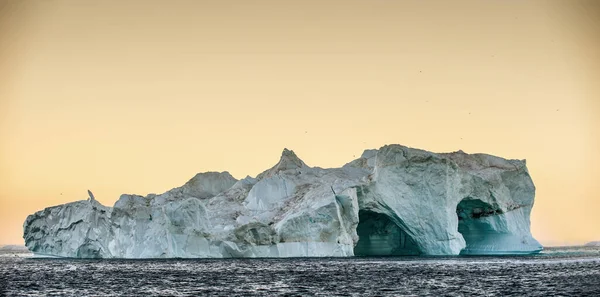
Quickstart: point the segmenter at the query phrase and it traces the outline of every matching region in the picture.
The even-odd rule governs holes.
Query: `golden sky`
[[[483,152],[508,158],[525,159],[537,188],[532,220],[532,234],[545,245],[585,243],[600,237],[600,1],[380,1],[166,1],[0,0],[0,244],[22,243],[22,225],[27,215],[48,206],[85,199],[89,188],[102,203],[112,206],[121,193],[160,193],[183,184],[197,172],[226,170],[236,177],[253,176],[276,163],[284,146],[294,150],[309,166],[338,167],[360,155],[364,149],[395,143],[437,152],[463,150],[470,153]]]

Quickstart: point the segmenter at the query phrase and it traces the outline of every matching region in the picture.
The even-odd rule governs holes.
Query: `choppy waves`
[[[600,296],[600,249],[595,248],[546,249],[541,255],[516,257],[376,258],[278,259],[209,259],[187,260],[107,260],[43,259],[12,257],[0,257],[0,296],[207,296],[263,295],[340,296],[408,295],[491,296],[544,296],[557,295],[580,296]]]

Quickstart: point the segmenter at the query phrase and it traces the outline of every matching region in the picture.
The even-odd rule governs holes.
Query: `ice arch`
[[[542,248],[540,244],[532,238],[529,232],[529,223],[528,219],[531,206],[516,206],[505,211],[480,200],[467,197],[459,203],[456,210],[458,218],[458,230],[462,235],[466,243],[466,247],[460,253],[464,255],[488,255],[511,254],[527,254],[539,252]]]
[[[359,239],[354,249],[355,256],[393,256],[420,255],[422,253],[412,238],[408,233],[385,214],[375,212],[367,210],[359,210],[359,222],[357,228],[357,232]]]
[[[466,246],[461,252],[461,254],[476,254],[485,253],[494,250],[493,245],[494,237],[499,234],[494,226],[495,219],[489,217],[503,213],[499,210],[496,210],[489,204],[477,199],[464,198],[458,205],[456,209],[458,220],[458,230],[461,234],[466,242]]]

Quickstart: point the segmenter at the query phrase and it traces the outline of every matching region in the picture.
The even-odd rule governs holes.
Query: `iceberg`
[[[589,242],[584,245],[584,246],[589,247],[600,247],[600,241],[591,241],[593,242]]]
[[[534,203],[535,189],[524,160],[509,160],[485,154],[467,154],[461,151],[440,154],[398,145],[387,145],[378,149],[366,150],[361,157],[339,168],[326,169],[307,166],[292,150],[284,149],[278,164],[256,176],[237,180],[227,172],[213,172],[199,173],[182,186],[158,195],[152,193],[146,196],[123,194],[111,208],[101,205],[90,191],[88,199],[47,208],[29,216],[24,223],[24,240],[28,249],[38,255],[84,258],[214,258],[237,257],[339,257],[360,256],[529,254],[541,251],[543,247],[531,236],[529,216]]]

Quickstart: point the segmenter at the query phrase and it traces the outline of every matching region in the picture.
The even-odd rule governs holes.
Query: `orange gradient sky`
[[[600,239],[600,1],[166,1],[0,0],[0,244],[22,244],[22,225],[27,215],[45,207],[87,198],[89,188],[104,205],[112,205],[122,193],[159,193],[181,185],[199,171],[228,171],[237,178],[253,176],[276,163],[283,148],[293,149],[309,166],[338,167],[360,155],[364,149],[395,143],[437,152],[463,150],[470,153],[483,152],[508,158],[525,159],[537,188],[536,200],[531,219],[533,235],[545,245],[577,244]]]

